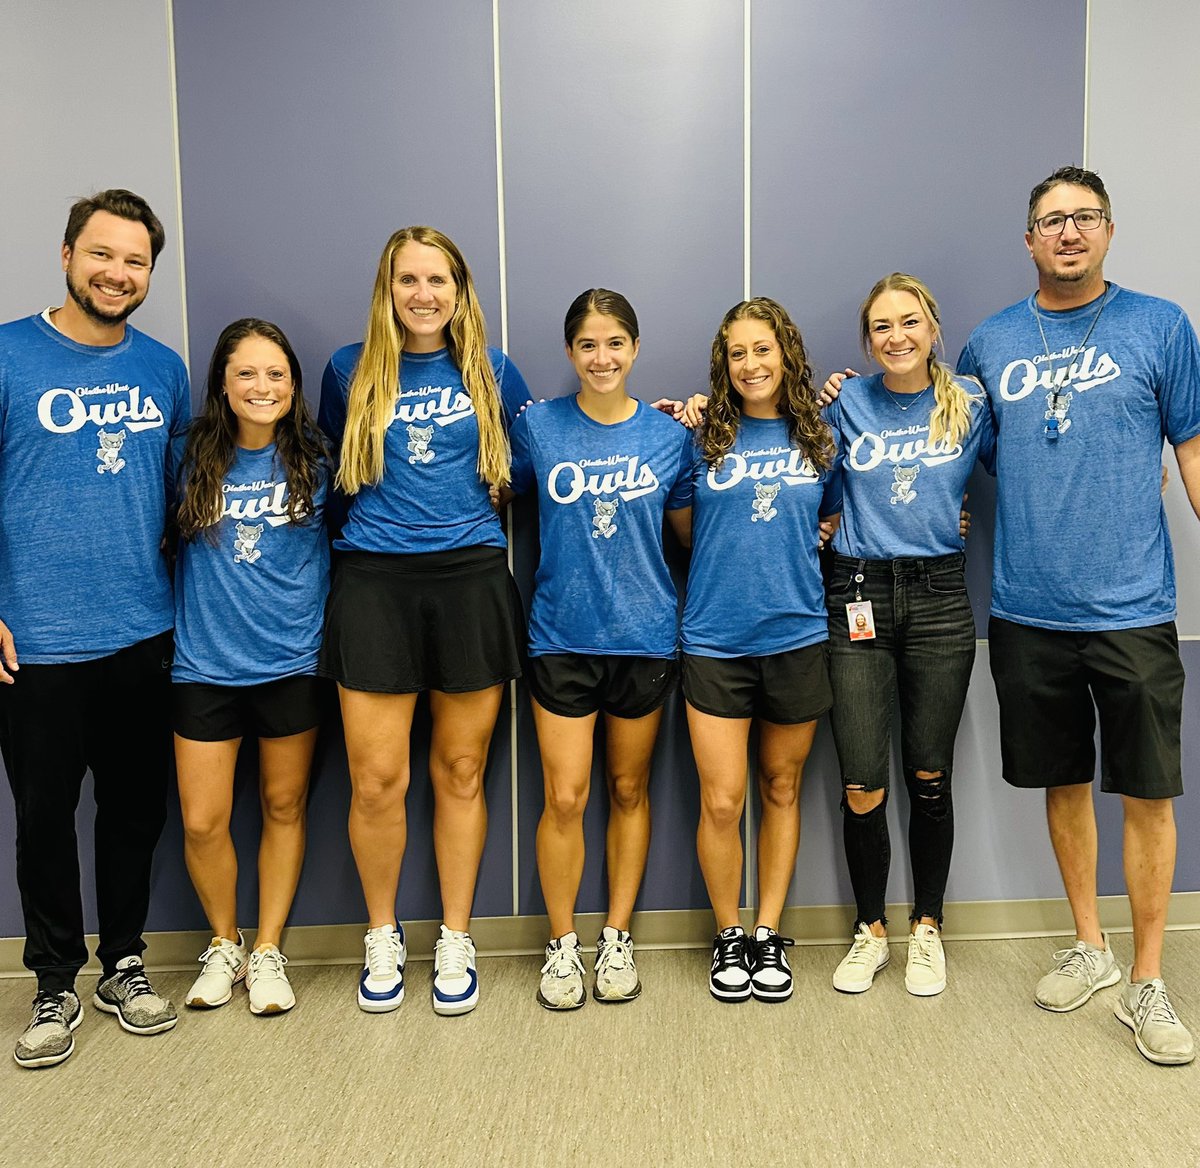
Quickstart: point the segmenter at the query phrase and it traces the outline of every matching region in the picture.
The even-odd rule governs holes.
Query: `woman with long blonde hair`
[[[698,430],[692,468],[692,552],[681,638],[688,724],[701,787],[701,812],[697,835],[698,855],[717,924],[708,988],[717,1000],[781,1002],[792,996],[792,978],[784,950],[792,941],[777,932],[800,841],[799,787],[818,721],[832,703],[826,663],[828,633],[817,550],[819,517],[838,509],[829,478],[837,447],[817,407],[812,373],[800,334],[784,309],[773,300],[758,298],[735,305],[724,318],[713,342],[707,410]],[[738,921],[743,864],[740,825],[744,805],[748,741],[753,724],[758,724],[758,784],[763,806],[758,838],[757,926],[748,936]]]
[[[827,595],[834,703],[831,722],[841,767],[844,845],[857,907],[853,944],[833,975],[834,987],[849,994],[866,991],[889,958],[885,911],[890,845],[886,816],[891,762],[890,729],[898,707],[902,771],[909,796],[909,846],[914,889],[905,978],[907,991],[920,997],[940,994],[947,980],[940,930],[953,841],[951,783],[954,744],[975,656],[975,624],[966,591],[960,509],[966,483],[979,457],[989,464],[995,447],[991,411],[978,386],[955,376],[935,355],[941,336],[938,306],[926,285],[911,274],[893,273],[878,281],[860,307],[860,336],[864,352],[881,366],[882,373],[845,380],[826,414],[839,439],[843,508]]]
[[[406,947],[395,904],[407,830],[405,805],[410,769],[410,734],[418,695],[428,691],[432,728],[428,768],[435,798],[434,841],[444,917],[434,955],[433,1006],[439,1014],[465,1014],[477,1005],[479,989],[469,922],[487,826],[482,777],[505,683],[519,674],[520,601],[507,568],[504,533],[488,495],[509,482],[508,426],[529,398],[523,378],[505,354],[486,345],[485,325],[469,269],[454,242],[431,227],[408,227],[391,235],[379,261],[364,341],[335,351],[323,376],[321,426],[341,449],[336,484],[350,500],[346,521],[333,546],[338,553],[320,666],[338,684],[352,788],[349,833],[369,915],[365,964],[359,982],[358,1003],[365,1012],[389,1012],[403,1000]]]

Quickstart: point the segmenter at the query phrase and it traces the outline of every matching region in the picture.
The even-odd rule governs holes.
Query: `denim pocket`
[[[854,577],[855,573],[852,568],[835,568],[826,587],[827,597],[840,597],[850,591],[854,585]]]
[[[926,590],[933,595],[958,595],[965,594],[967,590],[964,571],[960,568],[953,568],[926,575]]]

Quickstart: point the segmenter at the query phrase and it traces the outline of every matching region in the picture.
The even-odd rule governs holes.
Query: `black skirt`
[[[483,690],[520,676],[524,630],[523,609],[502,548],[473,547],[442,552],[403,555],[345,551],[336,557],[318,672],[351,690],[387,693],[410,693],[433,689],[450,694]]]

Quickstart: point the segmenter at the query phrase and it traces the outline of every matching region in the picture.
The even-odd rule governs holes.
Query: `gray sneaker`
[[[570,932],[562,937],[551,941],[546,948],[546,961],[541,970],[541,979],[537,997],[538,1002],[549,1010],[572,1010],[581,1007],[585,1003],[584,974],[580,944],[576,932]]]
[[[1182,1065],[1192,1062],[1195,1056],[1192,1036],[1176,1014],[1170,1002],[1164,982],[1159,977],[1149,980],[1125,984],[1120,993],[1114,1011],[1116,1017],[1133,1031],[1138,1050],[1150,1062],[1165,1065]]]
[[[122,1028],[134,1034],[151,1035],[169,1030],[176,1025],[177,1015],[173,1005],[154,991],[147,977],[140,956],[132,955],[119,960],[114,974],[99,981],[92,1003],[101,1011],[116,1015]]]
[[[1115,984],[1121,980],[1122,975],[1105,937],[1104,949],[1097,948],[1083,941],[1077,941],[1072,947],[1054,952],[1055,967],[1039,980],[1035,993],[1035,1002],[1041,1008],[1055,1012],[1069,1012],[1081,1006],[1098,990]]]
[[[83,1016],[78,996],[70,991],[39,991],[33,999],[33,1018],[16,1044],[14,1058],[18,1065],[27,1068],[36,1068],[56,1065],[66,1060],[74,1050],[73,1031],[81,1024]]]
[[[597,1001],[609,1003],[631,1001],[640,995],[641,987],[633,955],[633,943],[631,934],[606,925],[597,941],[593,995]]]
[[[283,1013],[292,1009],[295,1004],[295,996],[284,969],[288,960],[275,945],[270,945],[261,950],[256,949],[250,954],[246,982],[251,1013],[258,1015]]]

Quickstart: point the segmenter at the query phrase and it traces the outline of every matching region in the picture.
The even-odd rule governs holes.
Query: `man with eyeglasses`
[[[1177,848],[1172,798],[1182,793],[1180,746],[1183,676],[1175,627],[1175,568],[1159,486],[1163,439],[1172,444],[1192,507],[1200,517],[1200,345],[1184,311],[1171,302],[1129,291],[1105,280],[1102,270],[1113,232],[1110,200],[1098,174],[1064,166],[1034,188],[1030,197],[1025,242],[1039,275],[1037,292],[979,325],[960,356],[958,372],[977,377],[986,388],[997,422],[997,509],[992,609],[989,627],[990,661],[999,700],[1003,775],[1012,786],[1045,789],[1049,832],[1074,918],[1077,938],[1036,986],[1035,1002],[1052,1012],[1074,1011],[1100,989],[1122,982],[1114,1013],[1132,1031],[1140,1053],[1155,1064],[1183,1064],[1194,1059],[1193,1038],[1175,1013],[1161,975],[1161,952]],[[1095,768],[1094,731],[1097,711],[1101,730],[1101,789],[1121,795],[1124,814],[1124,868],[1133,921],[1134,959],[1127,982],[1101,930],[1097,902],[1097,831],[1091,784]]]

